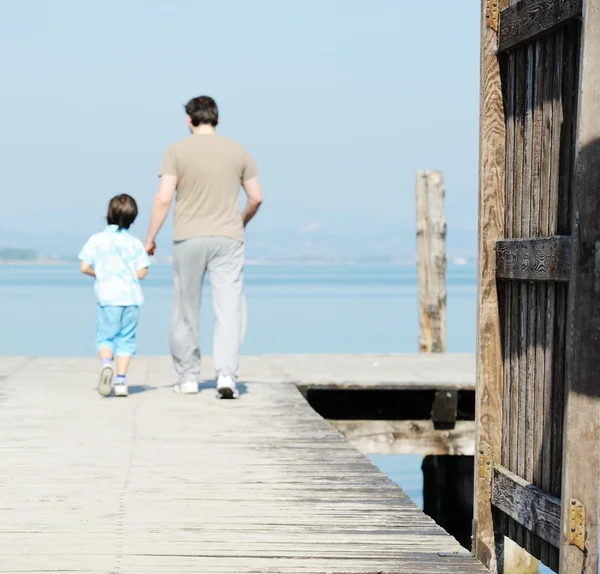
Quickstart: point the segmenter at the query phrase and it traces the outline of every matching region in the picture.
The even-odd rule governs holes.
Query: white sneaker
[[[239,396],[239,391],[233,378],[229,376],[219,376],[217,382],[217,390],[219,398],[230,399],[237,399]]]
[[[110,364],[103,367],[101,371],[99,383],[97,388],[99,393],[104,397],[108,397],[112,391],[114,372],[112,366]]]
[[[121,383],[119,384],[115,384],[113,388],[114,388],[114,391],[115,397],[127,397],[128,395],[128,388],[127,384]]]
[[[174,385],[173,390],[175,393],[182,394],[196,394],[199,392],[198,383],[195,381],[186,381],[188,382],[178,383]]]

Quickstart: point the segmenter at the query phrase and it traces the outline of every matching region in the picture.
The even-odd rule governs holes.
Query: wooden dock
[[[418,367],[415,357],[278,357],[246,358],[242,364],[242,395],[239,401],[217,401],[212,383],[203,384],[198,397],[172,394],[173,372],[168,358],[139,358],[134,363],[130,379],[131,394],[128,399],[100,398],[94,388],[98,367],[95,359],[0,358],[0,509],[0,572],[155,573],[408,573],[485,573],[486,569],[410,501],[404,492],[374,466],[308,405],[295,384],[385,384],[427,383],[428,378],[440,377],[449,384],[467,384],[470,374],[457,365],[474,359],[451,357]]]

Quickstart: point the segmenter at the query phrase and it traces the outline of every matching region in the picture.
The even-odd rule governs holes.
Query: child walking
[[[93,235],[84,246],[79,255],[81,273],[95,277],[95,289],[97,301],[97,329],[96,342],[101,365],[101,372],[98,390],[102,396],[109,396],[113,388],[114,369],[113,359],[116,363],[116,378],[114,382],[114,396],[126,397],[128,395],[127,374],[130,361],[136,351],[136,333],[139,317],[139,308],[143,303],[143,294],[139,281],[146,276],[150,261],[141,241],[128,233],[138,214],[138,208],[134,198],[123,193],[110,200],[107,217],[107,226],[104,231]]]

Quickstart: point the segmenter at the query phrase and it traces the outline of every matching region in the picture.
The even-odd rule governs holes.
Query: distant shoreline
[[[26,260],[11,259],[7,260],[0,260],[0,265],[9,266],[47,266],[68,265],[75,264],[75,261],[63,260],[59,259],[45,260]]]
[[[411,266],[416,266],[416,260],[410,260],[400,259],[396,260],[386,259],[377,260],[351,259],[313,260],[269,260],[249,259],[245,262],[247,267],[258,266],[316,266],[339,265],[357,266],[364,265],[381,265],[400,266],[404,267]],[[41,267],[48,266],[52,267],[59,266],[77,266],[78,260],[57,259],[25,260],[16,260],[0,260],[0,266],[14,266],[19,267],[32,266],[37,266]],[[448,267],[471,267],[475,264],[475,260],[461,259],[458,261],[448,260]],[[171,266],[172,262],[170,259],[152,260],[152,265],[157,266]]]

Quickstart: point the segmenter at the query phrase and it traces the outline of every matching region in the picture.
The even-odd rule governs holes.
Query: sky
[[[143,238],[158,181],[156,174],[166,145],[188,135],[183,105],[192,97],[208,93],[217,100],[221,114],[220,133],[241,142],[258,162],[266,202],[249,231],[249,248],[273,255],[330,248],[341,255],[398,253],[399,257],[414,252],[414,188],[417,169],[442,169],[445,175],[449,249],[475,252],[477,206],[479,73],[479,3],[472,0],[458,2],[391,0],[130,0],[93,2],[77,0],[0,1],[0,167],[3,175],[0,214],[0,243],[74,250],[92,233],[102,229],[108,200],[117,193],[131,193],[138,201],[141,213],[134,232]],[[168,250],[170,223],[158,240]]]

